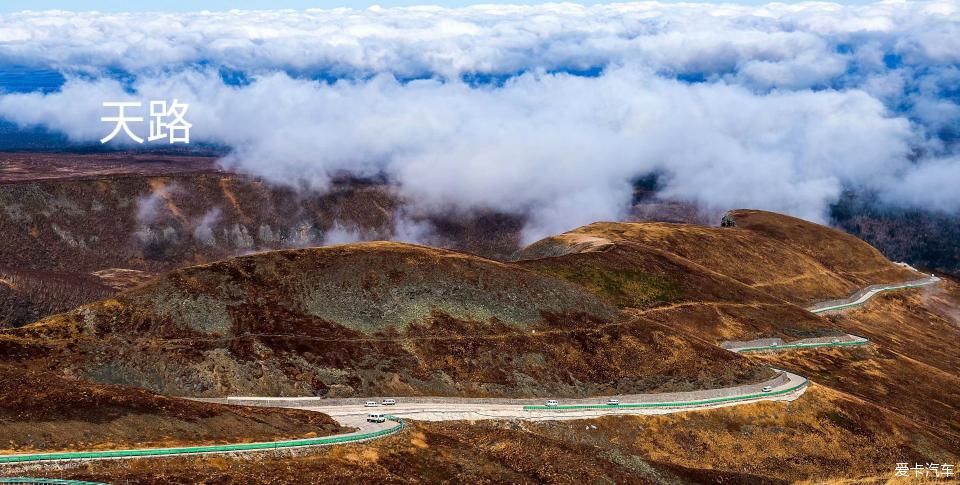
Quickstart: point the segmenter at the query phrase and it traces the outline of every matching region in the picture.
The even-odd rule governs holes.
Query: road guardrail
[[[568,405],[548,406],[544,405],[528,406],[523,406],[523,410],[527,411],[552,410],[614,409],[682,407],[695,407],[721,403],[742,401],[783,395],[795,392],[808,385],[808,380],[804,379],[801,383],[786,389],[768,392],[763,392],[737,396],[723,397],[686,401],[641,403],[623,403],[616,405],[603,404],[587,405]]]
[[[21,463],[45,461],[61,461],[106,459],[216,453],[224,453],[246,451],[265,451],[289,448],[351,443],[363,441],[380,437],[395,433],[403,429],[404,425],[402,418],[391,416],[385,416],[388,420],[396,422],[396,425],[390,428],[366,433],[328,436],[324,437],[264,442],[165,448],[154,448],[123,450],[110,450],[91,452],[65,452],[22,454],[0,456],[0,464]]]

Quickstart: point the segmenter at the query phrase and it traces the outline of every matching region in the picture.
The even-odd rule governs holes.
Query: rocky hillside
[[[134,385],[173,395],[217,396],[232,393],[345,396],[370,394],[504,396],[596,394],[702,388],[763,379],[770,371],[716,347],[721,341],[780,336],[787,339],[840,333],[836,325],[793,304],[844,296],[860,285],[916,277],[847,235],[779,215],[756,212],[733,213],[740,226],[729,228],[662,224],[596,223],[535,244],[520,253],[521,262],[500,262],[460,252],[396,243],[367,243],[259,253],[179,270],[105,300],[0,335],[0,344],[20,365],[71,372],[104,383]],[[51,353],[64,356],[53,364],[37,357]]]

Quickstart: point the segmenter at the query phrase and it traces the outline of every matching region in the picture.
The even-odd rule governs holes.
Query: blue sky
[[[393,6],[432,4],[454,7],[479,3],[496,3],[527,4],[546,3],[542,1],[520,0],[348,0],[328,0],[324,1],[310,0],[172,0],[161,2],[148,1],[140,2],[117,0],[8,0],[0,3],[0,10],[7,11],[56,9],[73,10],[134,11],[184,11],[205,10],[254,9],[268,9],[291,8],[295,9],[348,7],[355,8],[366,8],[372,5]],[[603,2],[591,1],[578,3],[609,3]]]
[[[457,7],[479,3],[492,4],[539,4],[548,2],[537,0],[322,0],[168,0],[163,2],[149,1],[140,2],[120,0],[4,0],[0,5],[0,12],[12,12],[24,10],[45,10],[49,9],[117,11],[176,11],[291,8],[295,9],[348,7],[353,8],[366,8],[372,5],[379,5],[383,7],[432,4],[450,7]],[[613,3],[611,1],[595,0],[556,0],[585,4]],[[753,4],[768,3],[768,0],[724,0],[730,3]],[[837,3],[846,4],[866,3],[865,1],[833,0]],[[789,0],[778,0],[787,3],[794,3]],[[660,0],[669,4],[672,0]]]

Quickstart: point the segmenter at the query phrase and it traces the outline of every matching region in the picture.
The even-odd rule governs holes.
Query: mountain
[[[218,396],[230,393],[343,396],[389,394],[465,395],[469,396],[586,395],[633,390],[674,390],[763,380],[769,372],[707,343],[670,334],[664,326],[624,313],[602,297],[574,283],[512,263],[489,260],[469,254],[398,243],[363,243],[347,245],[260,253],[176,271],[111,298],[7,332],[6,354],[32,366],[69,370],[101,382],[138,386],[173,395]],[[60,354],[55,364],[35,356]],[[66,340],[67,347],[52,343]]]
[[[906,208],[893,206],[882,202],[877,194],[854,191],[847,191],[831,208],[831,223],[875,246],[889,257],[909,262],[918,267],[927,268],[960,277],[960,247],[957,243],[960,238],[960,213],[917,207]]]
[[[222,423],[252,418],[264,435],[303,432],[301,415],[272,418],[245,409],[240,417],[215,417],[229,411],[157,395],[218,396],[231,394],[350,396],[395,395],[566,397],[711,388],[765,380],[775,366],[810,378],[812,384],[805,394],[791,403],[770,402],[662,416],[634,416],[558,422],[409,422],[409,431],[381,440],[297,456],[238,462],[221,458],[155,460],[132,468],[104,462],[68,473],[72,478],[146,481],[292,483],[307,473],[345,481],[467,480],[482,477],[515,482],[592,481],[773,483],[844,478],[878,481],[888,478],[897,462],[949,463],[957,459],[960,365],[954,347],[960,336],[960,284],[948,277],[934,287],[881,294],[859,309],[822,317],[803,309],[815,301],[846,296],[862,286],[916,279],[918,274],[885,259],[875,248],[843,232],[773,213],[740,209],[727,214],[724,228],[684,224],[599,222],[541,240],[500,261],[458,251],[400,243],[378,242],[260,252],[174,270],[106,298],[25,326],[0,330],[0,366],[30,377],[7,408],[32,410],[53,399],[67,403],[91,394],[106,397],[92,403],[106,415],[58,404],[28,420],[52,427],[89,414],[88,421],[116,423],[144,414],[142,435],[121,435],[119,442],[155,442],[160,428],[195,432],[200,442],[227,439]],[[738,355],[718,347],[723,341],[773,337],[790,339],[850,333],[870,339],[871,345]],[[15,449],[79,446],[73,442],[39,442],[9,417],[0,420],[0,431],[16,430]],[[86,424],[93,441],[108,442],[112,428]],[[65,389],[50,396],[33,389]],[[194,413],[212,418],[188,419]]]
[[[383,181],[339,177],[323,192],[301,190],[297,187],[271,185],[257,178],[220,171],[214,158],[192,157],[162,157],[126,154],[78,155],[74,154],[0,153],[0,230],[5,236],[0,243],[0,307],[6,310],[0,318],[0,326],[18,326],[110,295],[115,275],[139,275],[134,284],[166,271],[253,252],[364,240],[391,239],[406,232],[445,247],[457,248],[492,257],[504,257],[518,249],[521,219],[491,212],[426,216],[405,215],[403,203]]]
[[[73,372],[99,382],[139,386],[170,395],[216,396],[233,393],[342,396],[379,394],[497,396],[550,395],[586,396],[594,394],[691,389],[762,380],[769,372],[715,346],[723,341],[773,337],[795,338],[838,334],[836,325],[797,306],[803,300],[843,296],[864,285],[915,277],[912,273],[883,259],[873,248],[842,233],[783,216],[744,210],[730,215],[744,227],[725,228],[649,223],[597,223],[534,244],[519,253],[517,262],[495,261],[466,253],[398,243],[366,243],[257,253],[175,271],[112,297],[7,333],[8,355],[41,368]],[[35,355],[61,355],[52,366]]]

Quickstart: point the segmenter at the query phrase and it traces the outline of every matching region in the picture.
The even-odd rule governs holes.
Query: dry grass
[[[892,478],[895,463],[905,461],[956,463],[957,455],[949,452],[952,442],[874,404],[814,384],[799,400],[788,404],[771,402],[663,416],[641,416],[541,423],[503,422],[408,423],[413,427],[402,434],[369,443],[308,451],[306,455],[277,457],[264,454],[254,459],[186,458],[142,460],[130,465],[101,461],[66,473],[69,478],[92,480],[132,480],[139,483],[180,482],[255,483],[301,483],[305,481],[404,483],[717,483],[751,484],[805,482],[820,483],[870,483],[879,478]]]
[[[891,477],[897,461],[953,463],[958,457],[950,439],[872,403],[854,398],[815,384],[802,397],[791,403],[764,402],[751,405],[653,417],[604,418],[599,420],[537,424],[529,427],[532,432],[554,438],[579,439],[589,444],[639,456],[649,462],[691,469],[705,469],[702,475],[729,473],[789,481],[864,478],[887,475]]]
[[[917,276],[889,262],[876,249],[848,234],[787,216],[761,211],[739,210],[731,213],[738,225],[732,229],[684,224],[654,223],[620,223],[602,222],[594,223],[534,244],[520,253],[520,258],[527,259],[578,252],[579,246],[571,240],[571,236],[602,238],[621,244],[625,241],[641,244],[649,249],[664,251],[695,264],[706,270],[718,273],[782,299],[799,304],[845,296],[859,288],[870,284],[911,279]]]
[[[248,408],[197,402],[160,396],[135,388],[94,384],[76,379],[68,379],[49,372],[40,372],[0,365],[0,383],[4,392],[0,404],[0,453],[173,446],[188,444],[217,444],[230,442],[298,438],[305,437],[309,433],[326,435],[345,431],[328,416],[307,411]]]

